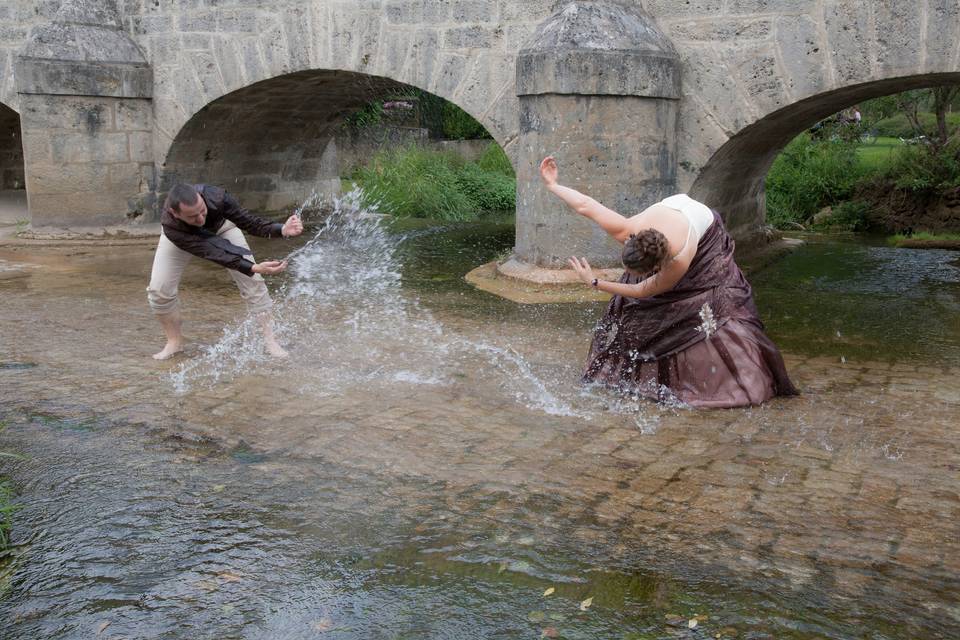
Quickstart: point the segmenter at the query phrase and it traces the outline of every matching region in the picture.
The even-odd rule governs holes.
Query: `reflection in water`
[[[101,422],[82,434],[72,423],[47,416],[7,414],[26,459],[12,469],[24,497],[17,526],[37,532],[0,571],[0,613],[13,631],[3,638],[133,637],[138,638],[313,638],[326,633],[341,639],[539,637],[549,628],[564,638],[728,637],[841,638],[858,635],[858,625],[833,622],[816,600],[785,599],[759,582],[755,590],[732,587],[717,576],[693,573],[685,562],[668,563],[669,573],[644,570],[643,548],[628,550],[586,541],[567,525],[554,518],[560,506],[547,498],[519,503],[508,495],[459,495],[451,501],[441,489],[419,481],[379,478],[327,463],[239,457],[208,444],[139,434],[123,425]],[[516,515],[510,522],[484,517],[502,502],[515,502]],[[702,631],[690,636],[688,622],[697,618]],[[891,638],[874,622],[874,638]]]

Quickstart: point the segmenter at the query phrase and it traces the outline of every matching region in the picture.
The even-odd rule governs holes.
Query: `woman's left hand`
[[[285,238],[293,237],[301,234],[303,230],[303,226],[302,221],[298,215],[291,215],[283,225],[282,236]]]
[[[568,261],[568,263],[574,270],[582,281],[587,284],[592,285],[593,281],[595,278],[591,267],[586,258],[571,257]]]

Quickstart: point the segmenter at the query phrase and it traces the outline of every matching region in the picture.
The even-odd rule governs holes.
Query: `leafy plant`
[[[401,217],[420,217],[451,221],[471,220],[484,213],[514,209],[516,200],[516,183],[511,166],[509,175],[505,172],[510,163],[488,148],[479,163],[466,163],[458,156],[452,153],[431,151],[415,146],[390,150],[377,154],[367,166],[355,172],[353,179],[363,188],[367,204],[376,204],[380,210]]]
[[[924,145],[905,146],[894,156],[881,177],[886,180],[894,183],[898,188],[919,193],[930,193],[960,187],[960,142],[955,141],[942,148],[936,148]]]
[[[814,141],[806,132],[793,140],[777,158],[767,176],[766,185],[768,220],[776,226],[786,226],[792,223],[805,223],[824,207],[839,203],[850,197],[864,173],[857,158],[856,143],[841,141]]]

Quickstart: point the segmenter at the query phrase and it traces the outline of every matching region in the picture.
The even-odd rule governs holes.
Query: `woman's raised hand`
[[[551,156],[547,156],[540,164],[540,175],[544,182],[548,186],[552,186],[557,183],[558,175],[558,166],[555,159]]]
[[[583,258],[571,257],[568,261],[568,263],[574,270],[578,276],[584,283],[592,285],[595,277],[591,267],[585,257]]]

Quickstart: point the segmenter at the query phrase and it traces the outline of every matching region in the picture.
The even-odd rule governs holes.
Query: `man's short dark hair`
[[[182,205],[186,204],[189,206],[195,204],[199,195],[196,189],[192,185],[184,183],[177,183],[168,193],[165,201],[164,208],[179,213]]]

